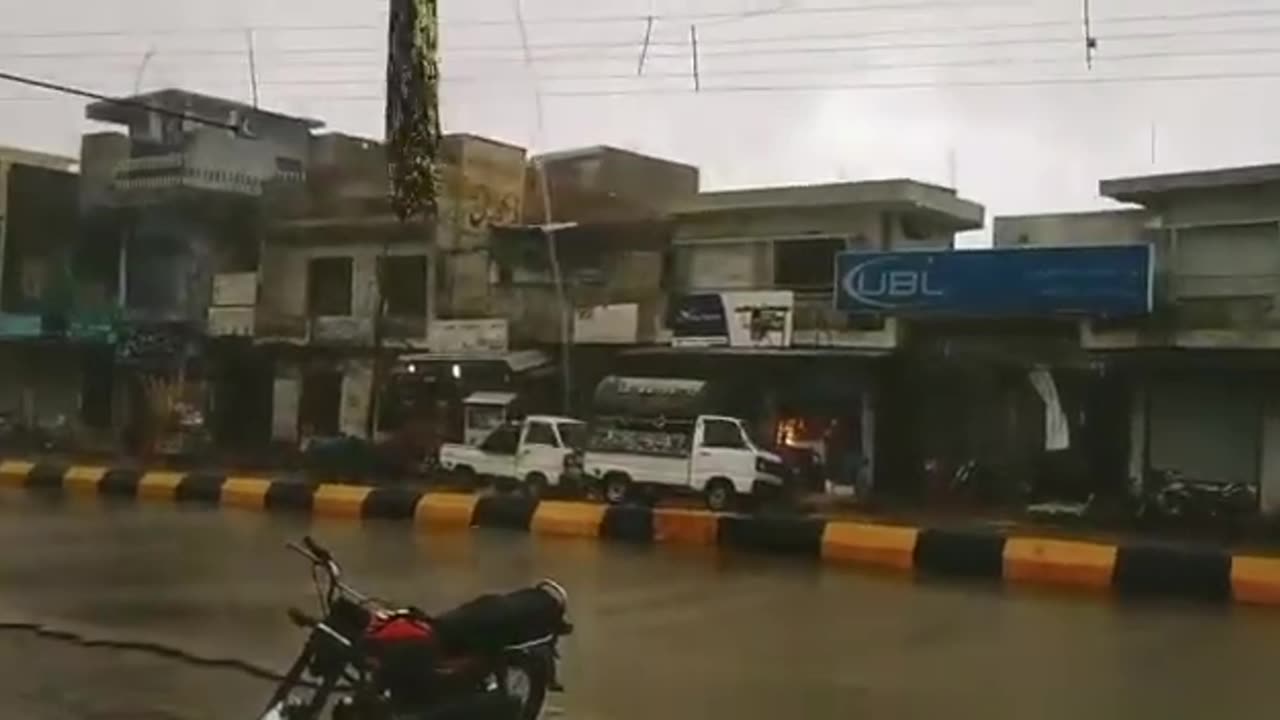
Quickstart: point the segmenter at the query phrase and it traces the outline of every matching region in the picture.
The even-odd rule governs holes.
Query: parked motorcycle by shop
[[[1235,482],[1218,482],[1190,477],[1176,470],[1154,469],[1148,473],[1139,491],[1136,513],[1139,522],[1152,522],[1181,527],[1226,528],[1258,513],[1258,495],[1256,486]]]
[[[485,718],[497,720],[536,720],[549,690],[557,692],[558,641],[572,629],[567,620],[567,592],[550,579],[504,595],[484,595],[436,617],[415,608],[392,608],[356,590],[341,580],[341,568],[329,552],[307,537],[300,544],[288,546],[311,562],[321,613],[316,618],[294,608],[288,612],[293,623],[310,631],[302,650],[271,697],[260,720],[438,720]]]

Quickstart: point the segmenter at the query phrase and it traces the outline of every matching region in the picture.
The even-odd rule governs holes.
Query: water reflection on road
[[[285,607],[311,602],[307,569],[281,546],[308,531],[334,548],[357,587],[436,610],[485,591],[509,588],[549,575],[570,589],[577,632],[566,642],[565,695],[557,699],[567,717],[648,720],[652,718],[846,718],[859,715],[900,718],[1151,718],[1233,716],[1266,712],[1274,706],[1272,668],[1280,638],[1280,613],[1181,605],[1124,606],[1086,597],[1004,591],[985,586],[916,583],[775,558],[718,555],[705,551],[535,539],[497,531],[423,536],[402,524],[332,522],[182,507],[117,505],[100,500],[60,501],[0,493],[0,620],[34,620],[100,637],[156,640],[207,655],[239,657],[276,666],[286,665],[301,638],[283,617]],[[196,719],[250,717],[268,692],[263,683],[228,672],[201,670],[138,654],[76,648],[27,637],[7,636],[0,641],[0,661],[11,670],[0,681],[6,710],[34,720],[107,717]]]

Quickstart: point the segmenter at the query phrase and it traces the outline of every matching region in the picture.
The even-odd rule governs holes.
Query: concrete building
[[[886,315],[856,316],[834,309],[835,257],[842,251],[951,250],[956,233],[983,225],[983,208],[948,189],[910,180],[891,180],[703,192],[675,204],[670,211],[674,228],[666,284],[669,295],[662,346],[638,349],[628,355],[635,369],[736,383],[738,405],[724,410],[758,421],[760,435],[803,458],[809,450],[823,456],[832,436],[840,436],[840,444],[863,459],[865,476],[874,475],[877,388],[884,366],[876,360],[895,351],[903,341],[902,322]]]
[[[1133,207],[1106,212],[996,218],[996,245],[1063,246],[1067,245],[1146,244],[1154,248],[1154,302],[1150,315],[1125,319],[1081,318],[1077,325],[1078,345],[1109,375],[1120,378],[1129,408],[1127,429],[1128,479],[1136,484],[1153,471],[1175,470],[1198,479],[1259,484],[1262,510],[1280,512],[1280,377],[1272,370],[1280,354],[1280,165],[1264,165],[1102,180],[1099,194]]]
[[[402,423],[406,405],[456,404],[467,391],[520,382],[520,376],[548,364],[549,358],[515,352],[508,339],[508,321],[495,299],[489,227],[519,221],[524,188],[525,156],[521,148],[469,134],[444,137],[438,217],[402,224],[390,210],[385,150],[377,141],[337,134],[314,135],[305,184],[278,184],[268,189],[266,204],[270,216],[257,267],[246,273],[228,273],[217,278],[224,287],[241,289],[223,294],[209,311],[209,332],[225,338],[250,337],[262,370],[270,373],[271,436],[280,443],[295,443],[309,436],[364,435],[373,409],[375,431],[396,431]],[[384,395],[372,395],[376,385]]]
[[[0,411],[14,423],[30,426],[48,425],[62,417],[72,426],[97,424],[94,403],[84,404],[85,378],[91,376],[87,354],[60,352],[44,338],[61,331],[73,289],[68,273],[78,231],[76,159],[0,146]]]
[[[993,246],[998,248],[1090,246],[1140,243],[1146,241],[1145,229],[1151,215],[1143,209],[1125,209],[1085,212],[993,217]]]
[[[312,131],[322,126],[318,121],[286,115],[229,100],[173,88],[127,98],[128,102],[96,102],[86,106],[87,119],[123,127],[125,132],[98,132],[84,136],[81,149],[83,241],[78,262],[86,269],[78,284],[120,311],[114,326],[116,393],[113,404],[116,423],[136,446],[164,443],[171,452],[188,439],[158,439],[157,432],[174,425],[169,415],[180,412],[201,427],[198,434],[232,447],[269,432],[270,406],[261,401],[260,371],[242,368],[221,346],[205,346],[205,327],[218,275],[255,271],[266,225],[265,190],[270,186],[303,183],[310,160]]]

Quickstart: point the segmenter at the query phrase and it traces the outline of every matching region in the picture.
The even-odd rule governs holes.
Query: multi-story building
[[[1262,508],[1270,513],[1280,509],[1280,403],[1274,398],[1277,375],[1270,369],[1280,355],[1280,204],[1280,165],[1257,166],[1102,180],[1099,193],[1131,208],[1095,213],[997,218],[996,244],[1036,245],[1137,244],[1152,247],[1153,306],[1150,315],[1125,319],[1082,318],[1077,323],[1078,345],[1107,374],[1124,379],[1119,393],[1127,407],[1127,426],[1119,430],[1127,444],[1127,477],[1136,483],[1153,470],[1175,470],[1200,479],[1260,484]]]
[[[902,342],[901,322],[889,316],[852,316],[834,308],[836,254],[846,251],[877,252],[952,248],[955,233],[983,226],[983,208],[948,189],[910,180],[890,180],[704,192],[676,204],[670,211],[674,228],[668,271],[669,296],[664,343],[628,354],[634,367],[737,383],[735,413],[758,421],[760,436],[797,448],[824,451],[826,435],[839,434],[846,446],[856,446],[869,465],[874,455],[877,383],[884,367],[876,359],[893,352]]]
[[[247,383],[235,361],[220,356],[223,348],[202,349],[207,312],[215,293],[215,275],[255,270],[264,234],[264,189],[273,184],[303,182],[310,159],[312,131],[322,123],[182,90],[168,89],[128,98],[128,102],[96,102],[86,108],[87,119],[125,127],[126,131],[87,134],[82,141],[83,272],[79,284],[119,308],[121,319],[116,325],[117,424],[155,441],[157,423],[169,423],[166,408],[221,408],[206,428],[217,440],[232,444],[268,431],[270,416],[259,399],[262,384]],[[186,412],[189,418],[200,419],[200,412]]]
[[[95,402],[81,403],[91,364],[83,354],[57,352],[45,339],[62,333],[66,310],[73,301],[74,290],[68,271],[78,232],[76,159],[14,148],[0,147],[0,412],[10,416],[11,421],[29,425],[45,425],[60,417],[73,424],[100,422]]]

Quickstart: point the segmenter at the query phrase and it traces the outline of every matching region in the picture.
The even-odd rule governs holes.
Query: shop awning
[[[421,353],[401,355],[399,359],[401,363],[415,363],[419,364],[438,363],[458,364],[477,363],[505,363],[512,372],[518,373],[537,369],[551,364],[551,358],[540,350],[523,350],[504,353],[484,352],[436,353]]]

